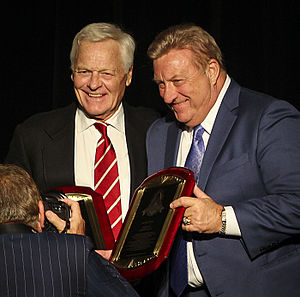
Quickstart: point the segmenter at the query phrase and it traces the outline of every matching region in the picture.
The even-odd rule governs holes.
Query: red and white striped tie
[[[116,155],[114,149],[108,136],[107,135],[107,123],[99,122],[94,124],[95,126],[102,135],[97,144],[94,171],[94,179],[95,191],[103,196],[104,201],[111,226],[112,230],[115,240],[116,240],[121,228],[122,224],[122,217],[121,202],[120,189],[118,169]]]

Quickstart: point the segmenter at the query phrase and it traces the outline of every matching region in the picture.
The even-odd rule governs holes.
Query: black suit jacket
[[[0,295],[3,297],[13,297],[17,296],[28,297],[57,297],[76,296],[113,297],[117,296],[138,297],[137,293],[133,290],[129,283],[122,278],[113,265],[96,253],[91,250],[91,245],[87,237],[67,234],[59,234],[48,232],[35,234],[31,233],[13,233],[0,235]]]
[[[30,173],[33,178],[42,192],[50,190],[57,187],[69,185],[75,185],[74,170],[74,139],[76,102],[66,107],[35,115],[16,127],[5,162],[15,164],[23,168]],[[125,123],[126,137],[130,161],[131,181],[131,194],[135,190],[147,175],[147,166],[145,146],[145,140],[146,132],[151,123],[158,117],[157,113],[149,109],[141,107],[133,107],[123,103],[125,116]]]

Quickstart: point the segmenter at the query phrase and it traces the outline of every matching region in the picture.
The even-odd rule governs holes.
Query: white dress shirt
[[[201,124],[204,129],[203,137],[202,135],[205,148],[206,148],[218,111],[224,96],[229,86],[231,80],[229,76],[227,75],[225,82],[222,88],[214,105],[204,120]],[[195,287],[203,285],[203,279],[200,271],[196,262],[194,254],[193,249],[192,241],[188,241],[187,246],[188,273],[188,282],[190,286]],[[186,127],[186,129],[182,132],[180,142],[177,159],[177,166],[184,166],[185,162],[191,146],[193,139],[193,129]],[[233,208],[230,206],[226,206],[226,227],[225,234],[230,235],[241,236],[241,234],[235,214]]]
[[[75,149],[74,153],[75,159],[74,163],[75,173],[75,184],[78,186],[87,186],[94,190],[94,166],[97,143],[101,136],[100,132],[96,129],[94,125],[97,121],[94,119],[87,118],[82,110],[77,109],[75,117]],[[128,210],[130,195],[130,166],[127,146],[125,128],[124,111],[122,103],[115,114],[105,122],[108,124],[107,133],[115,150],[117,160],[119,175],[122,212],[122,218],[123,222]]]

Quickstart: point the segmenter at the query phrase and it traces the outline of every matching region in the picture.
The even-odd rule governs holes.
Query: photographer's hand
[[[70,222],[70,227],[67,231],[66,233],[73,234],[81,235],[85,235],[85,222],[83,218],[82,217],[80,207],[78,203],[78,202],[72,200],[67,198],[60,200],[62,201],[71,207],[71,216],[69,220]],[[59,233],[60,233],[64,230],[66,226],[66,222],[60,218],[53,212],[49,210],[47,210],[45,214],[48,220],[58,229]]]
[[[109,261],[110,258],[112,253],[112,250],[95,250],[95,252],[96,252],[104,258]]]

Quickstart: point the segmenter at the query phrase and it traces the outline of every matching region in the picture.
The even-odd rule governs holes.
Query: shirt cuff
[[[225,233],[226,235],[237,236],[241,236],[241,232],[238,223],[233,207],[229,206],[225,206],[226,216],[226,226]]]

